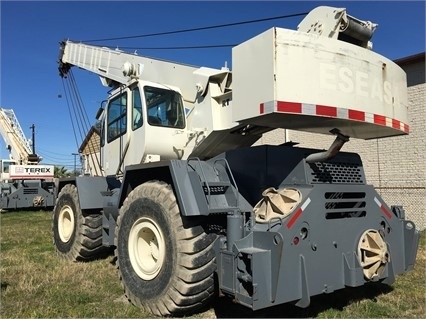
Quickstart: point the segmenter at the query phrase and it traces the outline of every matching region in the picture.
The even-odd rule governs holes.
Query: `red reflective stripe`
[[[54,175],[30,175],[32,176],[24,175],[10,175],[10,179],[39,179],[50,178],[54,178]]]
[[[392,218],[392,214],[385,208],[383,204],[380,206],[380,208],[385,215],[390,219]]]
[[[392,127],[396,129],[400,129],[400,121],[393,119],[392,120]]]
[[[316,107],[316,114],[319,115],[334,117],[337,117],[337,108],[328,106],[318,105]]]
[[[390,219],[392,218],[392,214],[387,210],[380,200],[376,197],[374,197],[374,200],[384,214]]]
[[[277,111],[279,112],[298,113],[302,113],[302,105],[301,103],[285,102],[278,101],[277,104]]]
[[[384,116],[379,115],[375,114],[374,115],[374,122],[375,124],[386,125],[386,117]]]
[[[261,103],[260,106],[260,114],[263,114],[264,112],[264,103]]]
[[[357,120],[361,121],[365,121],[365,113],[360,111],[348,109],[348,115],[349,119]]]
[[[287,228],[290,229],[302,213],[304,211],[300,208],[292,217],[287,224]]]
[[[269,112],[278,112],[322,116],[366,122],[366,114],[362,111],[344,108],[339,108],[331,106],[307,104],[306,105],[310,107],[307,107],[304,114],[304,104],[296,102],[273,101],[276,105],[276,109]],[[410,126],[396,119],[391,119],[379,114],[371,114],[373,117],[373,123],[379,125],[387,126],[404,132],[408,134]],[[261,103],[259,107],[260,114],[265,114],[265,104]],[[315,107],[315,114],[312,114],[312,110],[311,106]],[[340,116],[338,116],[339,110],[341,111]],[[367,122],[371,123],[371,119]],[[347,114],[347,119],[345,115],[345,114]]]
[[[409,126],[408,125],[404,123],[404,131],[405,133],[409,133]]]

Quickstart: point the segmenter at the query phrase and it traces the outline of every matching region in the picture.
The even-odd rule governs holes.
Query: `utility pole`
[[[76,173],[76,156],[80,155],[77,153],[72,153],[72,154],[74,157],[74,176],[78,175]]]
[[[33,154],[37,154],[35,152],[35,126],[33,123],[30,127],[30,128],[32,131],[32,150]]]
[[[35,126],[33,123],[30,127],[30,128],[32,132],[31,147],[32,145],[32,154],[28,155],[28,161],[33,162],[39,163],[41,160],[41,159],[35,152]]]

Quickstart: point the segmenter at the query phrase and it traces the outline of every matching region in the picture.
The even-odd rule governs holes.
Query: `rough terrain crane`
[[[1,189],[0,196],[0,210],[4,209],[7,210],[27,208],[53,208],[55,203],[54,167],[51,165],[40,165],[41,158],[35,153],[34,136],[34,125],[32,125],[33,137],[33,142],[32,147],[26,138],[13,110],[9,109],[0,108],[0,134],[2,135],[9,153],[9,159],[0,159],[0,185]]]
[[[72,66],[98,74],[103,84],[113,89],[97,117],[101,125],[101,163],[105,176],[81,176],[59,182],[59,192],[53,214],[53,234],[56,251],[63,258],[76,261],[96,258],[108,248],[114,248],[118,273],[128,300],[156,315],[186,315],[203,309],[217,293],[229,296],[238,303],[255,310],[289,302],[307,308],[312,296],[372,282],[393,283],[396,276],[414,268],[419,236],[413,222],[406,220],[402,206],[388,206],[372,186],[367,184],[359,154],[339,151],[350,138],[370,139],[408,134],[406,74],[394,62],[372,51],[371,37],[376,25],[350,16],[343,8],[317,7],[305,17],[296,31],[274,27],[232,48],[232,70],[190,66],[65,40],[60,45],[59,66],[60,76],[66,77]],[[292,144],[252,146],[266,131],[282,128],[334,135],[335,139],[328,150],[302,148]]]

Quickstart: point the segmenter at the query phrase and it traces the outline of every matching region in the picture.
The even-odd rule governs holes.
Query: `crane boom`
[[[201,88],[206,88],[209,78],[214,77],[215,82],[221,79],[222,86],[226,85],[226,76],[229,71],[225,68],[219,70],[211,68],[191,66],[186,64],[168,61],[131,54],[117,49],[113,50],[105,47],[99,47],[67,40],[60,43],[59,70],[61,77],[65,77],[72,65],[99,75],[101,81],[104,86],[115,87],[128,84],[132,79],[138,78],[165,85],[179,87],[185,100],[190,101],[194,101]]]
[[[6,146],[10,153],[10,158],[20,164],[35,164],[39,162],[39,158],[33,154],[29,141],[25,136],[14,112],[12,109],[6,109],[0,108],[0,132],[6,144]]]

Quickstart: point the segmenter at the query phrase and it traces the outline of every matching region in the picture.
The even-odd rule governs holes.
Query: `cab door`
[[[142,104],[139,88],[137,82],[127,87],[121,89],[109,99],[106,107],[104,113],[101,154],[103,166],[106,175],[116,175],[121,176],[124,172],[126,166],[140,163],[144,153],[145,145],[145,137]]]
[[[145,150],[146,153],[156,155],[162,160],[175,159],[180,159],[184,157],[184,149],[188,140],[186,125],[186,118],[181,94],[173,88],[147,82],[143,86],[143,96],[145,105],[146,117],[145,139],[146,137]]]
[[[106,175],[119,175],[123,172],[122,161],[125,151],[127,127],[127,119],[128,89],[123,89],[109,99],[105,112],[104,123],[104,143],[102,151],[102,156],[103,168],[105,171]]]

